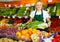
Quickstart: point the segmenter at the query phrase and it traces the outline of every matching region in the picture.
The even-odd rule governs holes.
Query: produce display
[[[20,40],[16,41],[18,40],[14,40],[10,38],[2,38],[1,37],[0,42],[26,42],[24,41]]]
[[[22,7],[18,8],[0,8],[0,16],[6,16],[4,17],[12,16],[16,15],[17,17],[20,16],[18,17],[25,16],[29,16],[31,9],[28,7]]]
[[[53,32],[55,31],[56,32],[60,32],[60,20],[58,18],[54,18],[56,19],[52,20],[51,27],[48,29]]]
[[[37,42],[41,42],[43,39],[48,37],[52,35],[53,36],[51,32],[48,33],[48,32],[38,30],[34,29],[33,29],[29,28],[31,29],[27,29],[20,31],[22,32],[16,32],[17,39],[18,38],[21,40],[23,40],[27,42],[27,41],[30,42],[28,41],[32,42],[30,41]],[[50,41],[52,39],[51,37]]]
[[[48,12],[51,16],[60,16],[60,3],[55,3],[55,5],[51,5],[47,8]]]
[[[9,9],[11,8],[0,8],[0,16],[10,16],[14,15],[17,9],[18,8]]]
[[[0,38],[0,42],[27,42],[23,40],[14,40],[10,38]],[[60,35],[56,34],[52,39],[51,42],[60,42]],[[31,36],[31,37],[33,41],[33,42],[37,42],[39,41],[35,40],[36,38],[39,39],[38,35],[34,34]],[[47,42],[47,40],[49,41],[48,42],[50,41],[48,39],[50,38],[48,38],[46,41]],[[44,41],[42,40],[42,42],[46,42]]]
[[[57,36],[56,34],[52,40],[52,42],[60,42],[60,35],[57,34]]]
[[[37,27],[35,27],[33,28],[33,27],[27,27],[28,26],[28,24],[31,25],[32,24],[32,26],[35,26],[37,24],[38,25],[39,24],[39,25],[42,24],[43,22],[39,22],[39,21],[33,21],[34,22],[28,23],[28,24],[18,23],[17,25],[14,25],[14,24],[9,24],[7,22],[5,22],[6,19],[2,19],[1,21],[4,20],[3,22],[1,22],[2,24],[0,24],[0,27],[2,25],[2,27],[0,28],[0,37],[1,39],[0,40],[1,40],[1,42],[3,42],[5,39],[8,39],[8,41],[5,42],[8,42],[9,41],[9,42],[14,42],[15,41],[15,42],[43,42],[43,41],[46,41],[46,40],[49,41],[49,40],[52,41],[55,34],[53,35],[54,32],[53,33],[51,32],[40,31],[40,30],[37,30]],[[2,37],[4,40],[2,41]],[[4,39],[3,37],[5,37]],[[11,38],[10,40],[9,38]],[[17,39],[18,41],[16,41]],[[48,37],[50,37],[48,38]],[[4,26],[4,27],[3,27]],[[26,28],[27,28],[27,29]],[[47,39],[46,38],[47,38]],[[13,40],[14,39],[14,40]],[[11,41],[12,40],[12,41]]]
[[[14,42],[15,41],[15,42],[42,42],[43,39],[45,41],[46,38],[49,38],[50,41],[52,41],[55,34],[57,33],[54,34],[54,33],[51,33],[51,32],[48,33],[49,32],[41,31],[36,29],[32,29],[31,27],[30,29],[24,29],[24,30],[21,30],[17,28],[2,28],[2,29],[0,29],[0,37],[1,39],[0,40],[1,40],[1,42],[3,42],[4,41],[5,42],[6,41],[7,42],[9,41],[9,42]],[[5,37],[5,38],[2,38]],[[4,39],[7,39],[7,40]],[[10,38],[12,38],[10,39]],[[3,39],[3,40],[2,39]],[[13,40],[14,39],[14,40]],[[5,40],[5,41],[4,40]],[[17,41],[18,40],[18,41]]]
[[[46,24],[47,23],[36,21],[32,21],[34,22],[31,22],[27,24],[27,28],[35,28],[33,29],[37,28],[36,29],[38,28],[42,28],[43,29],[49,26]]]
[[[19,8],[19,9],[16,15],[19,16],[23,16],[25,12],[26,8],[27,7],[23,7]]]
[[[19,28],[2,28],[4,29],[0,29],[0,37],[5,37],[3,36],[10,38],[16,39],[15,33],[18,31],[21,31],[17,29]]]
[[[55,16],[56,9],[55,6],[51,6],[49,7],[48,8],[48,12],[51,16]]]
[[[60,16],[60,3],[57,3],[55,4],[57,9],[56,16]]]
[[[24,6],[19,8],[0,8],[0,16],[2,16],[3,18],[0,20],[0,42],[60,42],[60,35],[57,33],[60,32],[60,20],[59,19],[52,20],[51,27],[50,28],[48,28],[48,24],[40,21],[36,21],[37,20],[30,22],[29,23],[25,24],[27,22],[27,20],[29,20],[29,15],[30,15],[30,13],[32,10],[35,10],[34,8],[36,7],[32,5],[31,7],[30,6],[25,7]],[[51,16],[55,16],[56,14],[57,16],[60,15],[60,8],[59,8],[60,7],[58,3],[55,4],[55,6],[49,6],[48,11]],[[46,31],[42,31],[40,29],[43,29],[43,30],[47,28],[49,29],[49,32],[46,32]],[[43,8],[44,10],[47,10],[47,5],[45,5]],[[10,18],[7,18],[7,17],[10,17]],[[57,8],[57,10],[56,9]],[[4,16],[4,17],[3,16]],[[12,18],[13,17],[13,18]],[[53,28],[53,29],[52,29]]]

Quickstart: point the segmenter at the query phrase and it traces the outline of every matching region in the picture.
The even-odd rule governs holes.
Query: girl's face
[[[41,10],[42,8],[42,2],[37,2],[36,4],[36,8],[37,10]]]

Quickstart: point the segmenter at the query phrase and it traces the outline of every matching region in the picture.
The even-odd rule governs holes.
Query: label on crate
[[[52,0],[48,0],[48,2],[52,2]]]

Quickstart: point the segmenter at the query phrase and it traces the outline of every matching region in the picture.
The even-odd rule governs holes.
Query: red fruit
[[[53,37],[57,39],[60,38],[60,34],[59,36],[58,34]]]
[[[59,19],[56,19],[52,21],[51,27],[57,27],[59,22]]]
[[[22,21],[23,20],[19,19],[15,21],[14,24],[15,25],[21,23]]]
[[[52,42],[56,42],[56,41],[55,37],[52,41]]]

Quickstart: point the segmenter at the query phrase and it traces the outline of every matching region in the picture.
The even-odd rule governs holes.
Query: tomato
[[[53,37],[56,38],[60,38],[60,35],[57,34]]]
[[[52,42],[56,42],[56,39],[53,39]]]

